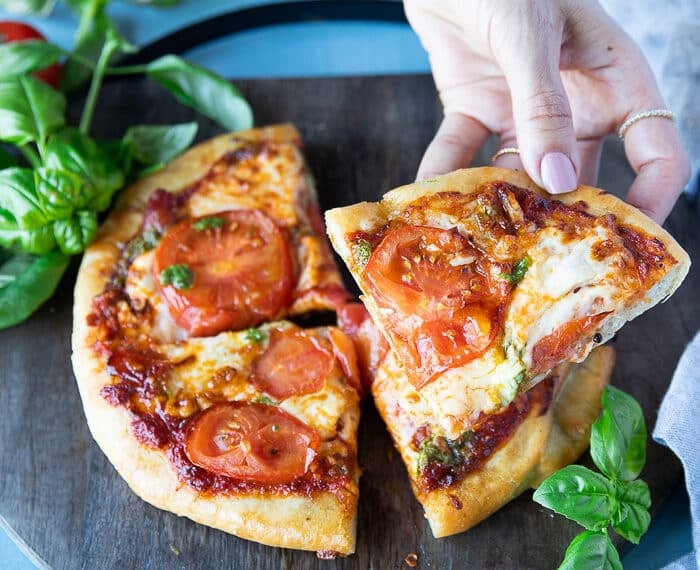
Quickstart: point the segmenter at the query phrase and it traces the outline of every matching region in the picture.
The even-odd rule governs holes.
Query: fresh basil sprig
[[[67,265],[67,256],[81,253],[94,238],[98,227],[98,215],[109,207],[114,195],[127,181],[158,168],[188,148],[196,136],[197,124],[130,126],[120,140],[103,141],[90,138],[90,128],[103,80],[108,75],[145,74],[173,94],[175,98],[230,130],[248,129],[254,124],[250,107],[235,86],[214,73],[175,56],[165,56],[143,66],[113,67],[120,56],[137,50],[118,31],[106,12],[109,0],[65,0],[79,19],[74,48],[70,53],[49,42],[31,41],[0,45],[0,59],[4,67],[0,81],[0,261],[0,329],[21,322],[50,296]],[[61,88],[66,93],[90,80],[89,88],[78,127],[67,126],[65,95],[29,74],[64,57]],[[12,0],[14,7],[29,11],[50,9],[53,2]],[[158,5],[173,4],[170,0],[151,2]],[[15,299],[26,294],[21,303]]]
[[[649,508],[651,503],[648,485],[638,477],[645,463],[647,431],[641,407],[631,396],[613,386],[607,386],[602,393],[602,412],[591,429],[590,454],[602,475],[580,465],[572,465],[559,470],[543,481],[533,496],[533,500],[583,526],[587,530],[574,538],[567,550],[560,569],[622,569],[620,558],[607,532],[610,525],[618,535],[638,545],[650,522]]]

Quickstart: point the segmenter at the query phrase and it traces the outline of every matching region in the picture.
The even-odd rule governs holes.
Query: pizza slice
[[[73,365],[88,424],[95,440],[131,488],[146,501],[182,516],[263,544],[318,551],[321,557],[354,552],[356,507],[358,496],[357,434],[360,383],[353,343],[336,327],[304,329],[286,319],[313,311],[334,310],[348,298],[325,238],[312,183],[301,156],[298,132],[288,125],[225,135],[196,146],[162,170],[143,179],[125,191],[83,259],[76,284],[73,341]]]
[[[363,291],[363,301],[391,347],[395,358],[452,439],[470,428],[483,413],[490,414],[512,403],[519,393],[541,381],[561,362],[581,362],[593,347],[609,339],[621,325],[670,295],[679,285],[689,269],[689,258],[668,233],[628,204],[595,188],[585,187],[554,199],[532,183],[525,174],[493,167],[462,170],[392,190],[378,203],[362,203],[329,211],[325,216],[331,241]]]

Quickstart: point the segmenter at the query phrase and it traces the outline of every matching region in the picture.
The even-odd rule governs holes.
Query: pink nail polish
[[[578,185],[577,178],[571,160],[565,154],[558,152],[546,154],[543,158],[540,165],[543,184],[546,190],[552,194],[559,194],[569,192],[575,189]]]

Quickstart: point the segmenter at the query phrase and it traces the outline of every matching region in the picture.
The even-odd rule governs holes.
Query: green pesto
[[[186,264],[176,264],[168,267],[161,271],[160,276],[160,281],[162,285],[170,285],[179,290],[186,290],[192,287],[194,280],[194,274]]]
[[[255,397],[252,401],[253,403],[257,403],[267,405],[277,405],[277,402],[276,402],[267,396],[264,395],[260,395]]]
[[[442,436],[434,436],[423,441],[419,449],[417,466],[420,472],[430,463],[437,463],[449,466],[457,464],[464,461],[469,444],[474,433],[470,431],[466,431],[457,439],[451,440]]]
[[[222,227],[225,222],[224,218],[214,216],[210,217],[203,218],[195,222],[192,227],[197,231],[203,231],[209,229],[218,229]]]
[[[132,260],[138,257],[144,253],[153,249],[157,246],[162,236],[158,231],[152,228],[148,228],[140,235],[129,241],[125,249],[125,256],[127,260]]]
[[[370,244],[367,240],[361,239],[354,244],[353,248],[353,252],[357,266],[364,267],[368,262],[372,252],[372,249]]]
[[[522,280],[525,274],[530,266],[532,262],[531,258],[527,255],[514,264],[508,279],[511,285],[515,285]]]
[[[244,336],[246,340],[251,341],[256,343],[260,343],[264,341],[267,337],[265,332],[257,328],[250,328],[245,331]]]

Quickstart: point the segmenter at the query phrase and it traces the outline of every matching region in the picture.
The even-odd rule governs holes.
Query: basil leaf
[[[647,432],[644,418],[641,408],[635,399],[624,392],[611,386],[605,386],[602,397],[602,411],[600,416],[592,426],[590,454],[595,464],[609,478],[630,481],[637,478],[642,470],[646,460],[646,448]]]
[[[566,551],[564,559],[559,567],[559,570],[622,570],[622,565],[618,553],[607,534],[588,531],[584,531],[573,539]]]
[[[533,500],[578,523],[589,530],[596,531],[606,529],[613,517],[615,510],[615,488],[606,478],[580,465],[571,465],[556,472],[543,481],[533,496]]]
[[[619,535],[637,545],[641,538],[647,531],[650,523],[650,515],[648,510],[651,504],[650,492],[647,484],[642,479],[629,482],[623,481],[616,483],[618,503],[618,509],[613,518],[612,527]]]
[[[47,167],[60,170],[68,171],[77,175],[84,181],[85,203],[77,208],[85,206],[100,213],[109,207],[114,192],[123,186],[125,179],[124,173],[128,166],[120,163],[120,151],[116,146],[104,147],[99,144],[75,128],[65,128],[49,138],[46,146],[45,157],[45,163]]]
[[[127,130],[123,140],[136,160],[147,165],[163,164],[174,158],[189,147],[197,133],[198,125],[194,122],[169,126],[149,125],[141,125],[132,127]]]
[[[57,0],[0,0],[0,6],[9,12],[27,14],[37,14],[48,15],[52,10]]]
[[[171,92],[178,100],[217,122],[229,130],[235,131],[250,128],[253,123],[252,110],[240,92],[230,83],[221,77],[202,67],[190,63],[174,55],[165,55],[147,65],[147,74],[162,86]]]
[[[9,224],[4,220],[5,216],[0,216],[0,246],[11,248],[19,248],[26,252],[39,255],[47,253],[56,248],[56,241],[50,224],[34,229],[25,229],[19,228],[15,225]]]
[[[36,192],[39,197],[43,209],[49,219],[54,220],[69,217],[77,210],[86,207],[87,198],[84,185],[80,176],[67,171],[41,167],[34,171],[35,175]]]
[[[37,142],[42,145],[50,133],[64,124],[66,100],[62,95],[43,82],[31,76],[22,75],[3,77],[0,81],[0,139],[20,146],[30,142]]]
[[[16,280],[18,275],[25,271],[31,264],[35,257],[24,252],[11,252],[8,250],[0,250],[0,290]]]
[[[36,229],[44,225],[49,221],[42,208],[41,202],[36,191],[34,173],[30,168],[7,168],[0,171],[0,207],[5,213],[4,218],[11,217],[13,224],[20,229]]]
[[[85,248],[94,238],[97,232],[98,225],[96,215],[94,211],[80,211],[75,215],[67,219],[58,220],[53,223],[53,230],[56,241],[62,252],[66,254],[77,254],[82,252]]]
[[[28,40],[10,43],[0,43],[0,61],[2,61],[4,75],[17,75],[26,74],[44,68],[58,60],[62,53],[61,48],[55,45],[42,40]]]
[[[0,288],[0,329],[7,328],[23,321],[36,311],[38,307],[51,297],[68,265],[70,258],[57,251],[52,251],[40,257],[30,256],[21,252],[0,266],[0,278],[11,276],[12,280]]]

